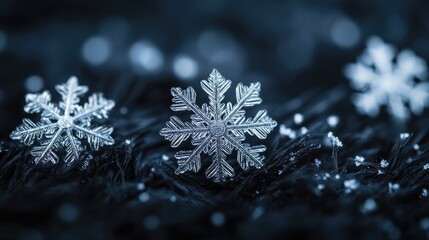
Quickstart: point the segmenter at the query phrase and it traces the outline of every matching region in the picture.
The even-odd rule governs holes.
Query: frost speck
[[[410,50],[403,50],[396,55],[396,49],[391,45],[385,43],[378,37],[371,37],[367,43],[367,48],[356,63],[347,65],[345,69],[345,76],[350,79],[352,87],[359,91],[353,96],[353,101],[358,111],[369,116],[374,117],[378,115],[381,106],[385,105],[392,116],[402,120],[408,119],[411,113],[417,115],[421,114],[425,107],[429,106],[429,83],[425,81],[427,70],[426,62]]]
[[[388,185],[389,194],[390,193],[392,193],[400,189],[400,185],[397,183],[393,183],[389,182]]]
[[[294,115],[294,123],[298,125],[301,125],[304,120],[304,116],[302,114],[298,113],[297,113],[295,114]]]
[[[345,180],[343,184],[346,189],[345,190],[346,194],[347,193],[353,192],[352,191],[357,189],[359,186],[359,182],[357,180],[353,179],[348,179],[350,180]]]
[[[296,132],[290,128],[288,128],[283,124],[281,124],[279,130],[279,132],[281,135],[289,137],[291,139],[295,139],[296,137]]]
[[[354,158],[355,164],[356,166],[360,166],[365,160],[365,158],[361,156],[355,156],[355,160]]]
[[[424,198],[428,196],[428,191],[425,187],[423,190],[422,188],[421,197],[423,197]]]
[[[316,167],[319,168],[321,164],[321,161],[319,159],[315,159],[314,162]]]
[[[429,169],[429,163],[428,163],[424,165],[423,168],[425,170]]]
[[[327,136],[331,141],[332,145],[338,147],[343,147],[343,145],[341,141],[340,141],[338,137],[334,136],[335,135],[331,132],[328,132]]]
[[[248,134],[264,140],[278,123],[268,116],[266,110],[260,110],[254,118],[246,118],[243,107],[251,107],[260,104],[263,100],[259,97],[260,83],[253,83],[246,87],[240,82],[236,88],[236,104],[222,102],[224,95],[231,85],[231,81],[224,78],[215,68],[207,80],[201,80],[201,86],[209,97],[209,104],[204,104],[200,107],[196,105],[196,93],[192,87],[186,89],[172,88],[173,102],[171,107],[173,111],[192,111],[191,122],[184,122],[175,116],[171,117],[165,128],[161,129],[160,134],[170,141],[173,148],[177,147],[190,137],[196,149],[177,152],[175,156],[178,161],[178,167],[175,174],[181,174],[187,171],[198,172],[201,167],[201,152],[213,156],[212,163],[206,171],[207,178],[211,178],[216,182],[220,182],[234,176],[234,170],[226,160],[228,155],[235,149],[238,151],[237,160],[242,169],[247,170],[251,167],[262,168],[264,157],[261,153],[267,148],[263,145],[252,146],[243,142]]]
[[[408,137],[409,139],[410,134],[405,132],[406,133],[401,133],[400,135],[400,139],[403,140],[407,139]]]
[[[79,158],[79,154],[83,151],[81,140],[85,138],[92,149],[96,150],[105,145],[113,145],[114,141],[111,135],[113,128],[102,126],[95,126],[90,124],[94,118],[103,119],[107,118],[108,113],[115,105],[114,101],[105,99],[101,93],[91,95],[83,106],[78,105],[80,100],[79,97],[88,91],[88,87],[78,85],[78,78],[72,77],[64,84],[56,85],[57,92],[61,95],[62,99],[57,106],[51,103],[51,95],[47,90],[40,94],[27,94],[24,110],[28,113],[41,113],[41,122],[35,123],[29,119],[25,118],[22,125],[18,126],[16,130],[12,132],[10,136],[12,139],[19,140],[28,146],[33,145],[36,140],[40,143],[31,150],[31,154],[35,157],[35,164],[40,162],[45,163],[49,162],[56,163],[61,159],[54,151],[64,147],[66,150],[66,154],[62,159],[68,164],[70,164]]]
[[[387,162],[388,161],[383,159],[380,163],[381,168],[385,168],[389,166],[389,163]]]

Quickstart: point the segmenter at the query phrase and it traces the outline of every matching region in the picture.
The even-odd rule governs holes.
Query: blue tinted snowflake
[[[404,120],[409,118],[410,114],[420,114],[429,103],[429,82],[422,82],[427,74],[427,67],[425,61],[417,56],[411,50],[403,50],[396,57],[396,51],[394,47],[385,43],[379,37],[372,37],[368,41],[366,50],[356,63],[348,65],[345,70],[345,74],[351,81],[352,87],[361,92],[353,95],[353,101],[359,112],[374,117],[378,115],[381,106],[386,105],[389,113],[398,119]]]
[[[248,86],[239,83],[236,89],[237,104],[223,103],[224,95],[231,85],[231,81],[224,78],[215,68],[207,80],[201,80],[201,86],[209,97],[209,104],[203,104],[201,108],[196,105],[196,94],[192,86],[184,90],[177,88],[172,88],[173,103],[171,107],[172,111],[192,111],[191,122],[182,122],[178,117],[174,116],[166,123],[166,127],[161,130],[160,134],[170,141],[173,148],[177,147],[191,136],[191,144],[197,147],[193,150],[179,151],[175,156],[178,161],[177,175],[189,171],[197,172],[201,167],[201,152],[212,156],[212,162],[206,171],[207,178],[212,178],[216,182],[220,182],[234,176],[234,169],[226,161],[227,155],[236,149],[238,153],[237,160],[242,169],[246,170],[252,166],[258,168],[262,167],[264,158],[261,154],[266,148],[262,145],[252,146],[244,142],[246,133],[264,140],[277,124],[274,120],[270,118],[265,110],[260,110],[254,118],[246,118],[243,107],[250,107],[260,104],[263,100],[259,97],[260,83],[255,83]]]
[[[108,113],[115,105],[114,101],[105,99],[101,93],[92,95],[88,98],[88,102],[82,106],[78,105],[80,96],[84,94],[88,91],[87,86],[78,86],[78,78],[72,77],[64,84],[57,85],[56,89],[62,98],[58,106],[51,103],[51,96],[49,92],[45,91],[40,94],[27,94],[26,99],[25,112],[30,113],[41,113],[41,122],[35,123],[29,119],[24,119],[22,125],[18,126],[16,130],[11,133],[10,138],[23,142],[27,146],[33,145],[36,140],[40,143],[31,149],[31,153],[35,158],[35,164],[40,162],[45,163],[50,162],[57,163],[59,158],[55,151],[63,147],[67,150],[63,159],[69,165],[78,158],[83,149],[81,140],[86,139],[92,149],[97,150],[102,146],[107,145],[111,145],[115,142],[111,136],[113,128],[102,126],[95,127],[91,125],[91,119],[96,118],[100,119],[107,118]]]

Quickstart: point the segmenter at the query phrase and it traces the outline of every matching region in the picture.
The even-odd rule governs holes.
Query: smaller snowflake
[[[396,51],[394,47],[385,43],[378,37],[373,37],[368,40],[367,48],[356,64],[349,64],[345,69],[345,76],[351,80],[352,87],[361,92],[354,95],[353,101],[358,111],[363,114],[373,117],[378,116],[381,106],[387,106],[388,112],[396,118],[403,120],[409,118],[411,112],[416,115],[421,113],[425,107],[429,105],[429,82],[423,82],[427,74],[427,67],[425,61],[421,58],[417,56],[410,50],[403,50],[396,56]]]
[[[108,112],[115,106],[114,101],[105,99],[101,93],[91,95],[83,106],[79,106],[79,97],[88,91],[87,86],[78,86],[78,78],[72,77],[64,84],[57,85],[56,88],[62,99],[57,107],[51,101],[51,95],[47,90],[40,94],[27,94],[26,99],[25,112],[30,113],[41,113],[41,121],[37,124],[26,118],[23,120],[23,124],[10,134],[11,138],[22,142],[28,146],[33,145],[37,139],[40,144],[32,148],[31,153],[35,158],[35,164],[40,162],[44,163],[48,162],[57,163],[60,157],[54,152],[62,147],[66,148],[66,153],[63,159],[68,165],[79,158],[79,153],[83,151],[81,140],[86,139],[92,149],[97,150],[102,146],[115,144],[111,135],[113,128],[102,126],[93,127],[90,121],[94,118],[102,119],[107,117]]]

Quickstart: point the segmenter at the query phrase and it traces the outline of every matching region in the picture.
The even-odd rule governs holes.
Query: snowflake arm
[[[273,119],[268,116],[266,110],[260,110],[253,119],[248,117],[247,121],[243,115],[235,121],[233,125],[227,125],[227,129],[234,133],[234,135],[239,136],[244,136],[246,132],[252,135],[256,135],[258,138],[263,139],[267,138],[268,135],[273,129],[277,124]]]
[[[212,148],[210,150],[209,154],[213,156],[213,160],[210,166],[207,168],[206,173],[207,178],[212,178],[216,182],[220,182],[224,181],[229,177],[233,177],[234,175],[234,170],[226,161],[227,155],[225,154],[230,154],[231,152],[222,142],[221,138],[217,136],[216,140],[216,144],[213,144]]]
[[[240,165],[244,170],[248,170],[249,166],[254,166],[257,168],[261,168],[263,165],[264,156],[259,155],[259,153],[264,152],[266,148],[263,145],[252,147],[251,148],[249,144],[242,144],[239,140],[228,135],[225,135],[225,139],[227,140],[237,149],[238,153],[237,158],[238,162]]]
[[[166,128],[161,129],[160,135],[165,137],[165,139],[171,141],[171,147],[175,147],[179,146],[182,142],[188,140],[189,136],[194,135],[194,139],[205,137],[209,130],[207,127],[201,127],[196,124],[187,122],[182,122],[178,117],[174,116],[166,123]]]
[[[51,99],[51,96],[49,92],[46,91],[40,94],[27,94],[26,99],[26,103],[27,103],[24,108],[24,111],[28,113],[38,113],[42,112],[42,118],[53,119],[59,119],[60,117],[60,111],[54,104],[50,103]]]
[[[245,86],[241,83],[239,83],[236,89],[236,95],[237,101],[236,105],[229,109],[225,118],[224,119],[225,122],[229,121],[232,118],[236,117],[241,117],[239,116],[244,115],[244,111],[239,111],[243,108],[241,107],[249,107],[260,104],[262,100],[259,96],[260,87],[260,83],[252,83],[249,87]],[[239,112],[238,116],[237,115]]]
[[[82,109],[78,110],[78,111],[74,117],[73,115],[73,120],[79,120],[82,122],[86,122],[90,121],[92,116],[93,116],[99,119],[107,118],[108,117],[108,113],[115,105],[114,101],[105,99],[101,93],[99,94],[95,94],[91,95],[88,99],[88,102],[84,105]]]
[[[226,107],[220,102],[224,99],[224,95],[231,85],[231,81],[224,78],[217,70],[213,70],[208,79],[209,80],[202,80],[201,85],[202,89],[208,94],[209,98],[210,107],[209,112],[213,113],[215,121],[219,121],[224,113]]]
[[[203,112],[196,104],[196,94],[193,88],[192,87],[188,87],[185,91],[179,88],[172,88],[171,92],[173,97],[173,103],[170,108],[174,111],[186,111],[184,110],[193,111],[199,117],[203,120],[207,122],[210,122],[210,118],[205,114]]]
[[[178,161],[178,165],[179,165],[176,171],[176,174],[180,174],[185,172],[188,171],[192,171],[196,172],[200,169],[201,165],[200,154],[206,149],[208,145],[211,140],[211,138],[206,138],[196,149],[192,151],[179,151],[175,156]]]
[[[113,131],[113,128],[106,127],[102,126],[97,127],[93,129],[88,128],[76,125],[74,127],[75,131],[76,130],[78,138],[82,139],[83,138],[87,138],[87,140],[91,147],[96,150],[105,145],[113,145],[114,141],[112,137],[110,136]]]
[[[49,140],[42,142],[41,146],[37,146],[33,148],[31,154],[36,157],[35,162],[36,164],[40,162],[41,161],[49,161],[53,163],[57,163],[58,161],[58,157],[53,151],[54,148],[58,147],[59,142],[61,142],[57,140],[61,138],[60,134],[62,133],[62,129],[58,129],[55,133],[55,134],[51,136],[46,136]]]
[[[85,86],[80,86],[78,85],[78,81],[76,77],[73,76],[69,78],[69,80],[65,83],[67,84],[61,84],[56,86],[56,89],[61,96],[62,100],[59,105],[64,111],[64,116],[70,116],[70,114],[72,114],[77,110],[81,108],[78,104],[80,100],[79,101],[79,96],[85,94],[88,90],[89,89]]]
[[[57,127],[57,123],[51,123],[48,119],[39,123],[35,124],[29,119],[25,118],[23,121],[22,125],[18,126],[16,130],[11,133],[10,137],[15,140],[19,140],[28,146],[34,143],[35,140],[38,139],[42,138],[45,133],[48,133],[53,130]]]

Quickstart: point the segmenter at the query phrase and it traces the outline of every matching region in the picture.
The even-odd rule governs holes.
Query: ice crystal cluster
[[[101,119],[106,118],[108,113],[115,105],[114,101],[105,99],[101,93],[95,93],[88,98],[88,102],[82,106],[78,105],[80,101],[79,97],[88,91],[87,86],[78,86],[78,78],[72,77],[64,84],[56,85],[56,90],[61,96],[61,100],[57,106],[51,103],[51,95],[47,90],[40,94],[27,94],[26,99],[25,112],[30,113],[37,113],[41,114],[41,118],[40,122],[36,123],[27,118],[23,120],[23,124],[17,127],[17,129],[11,133],[10,137],[20,141],[28,146],[33,145],[37,140],[38,144],[32,148],[31,153],[35,158],[35,163],[44,163],[48,162],[57,163],[60,158],[56,152],[62,148],[66,150],[63,159],[65,163],[69,164],[78,159],[81,152],[83,151],[82,140],[86,139],[90,147],[97,151],[101,146],[115,144],[111,134],[114,128],[103,126],[95,126],[91,124],[93,118]]]
[[[260,83],[252,83],[249,87],[239,83],[236,89],[236,104],[222,102],[224,95],[231,86],[231,81],[224,78],[215,68],[207,80],[201,80],[201,86],[208,95],[210,104],[203,104],[200,108],[196,103],[196,93],[191,86],[186,89],[172,88],[173,103],[171,107],[173,111],[192,111],[191,122],[184,122],[175,116],[171,117],[165,128],[161,129],[160,134],[170,141],[173,148],[177,147],[191,136],[191,144],[196,147],[192,150],[178,151],[175,156],[178,161],[177,175],[189,171],[197,172],[201,167],[201,154],[204,153],[212,156],[212,161],[206,172],[207,178],[211,178],[216,182],[220,182],[234,176],[234,170],[227,161],[227,157],[235,148],[237,152],[237,160],[242,169],[246,170],[250,167],[259,168],[263,166],[264,155],[260,155],[267,149],[263,145],[251,146],[247,143],[243,143],[247,134],[260,138],[264,140],[278,123],[268,116],[266,110],[260,110],[254,118],[246,118],[243,107],[251,107],[260,104],[263,100],[259,97]]]
[[[353,101],[360,113],[374,117],[378,115],[381,106],[386,106],[389,113],[394,117],[401,120],[405,120],[410,117],[411,112],[416,115],[420,114],[429,103],[429,83],[424,81],[427,74],[427,67],[425,61],[421,58],[417,56],[410,50],[402,50],[396,57],[396,51],[394,47],[385,43],[378,37],[372,37],[368,41],[366,50],[356,63],[348,65],[345,70],[346,77],[351,80],[352,87],[360,92],[354,95]]]

